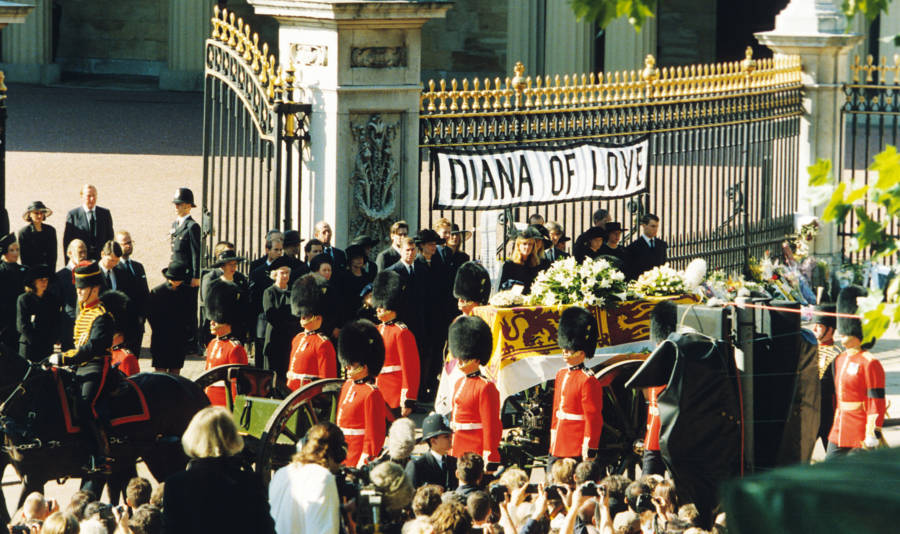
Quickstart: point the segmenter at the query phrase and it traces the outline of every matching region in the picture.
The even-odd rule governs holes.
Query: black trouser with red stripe
[[[106,383],[109,368],[110,358],[104,357],[78,367],[76,371],[76,381],[80,398],[78,419],[83,428],[82,433],[92,454],[96,456],[109,456],[109,450],[103,426],[104,422],[100,420],[106,415],[102,405],[98,411],[98,400]]]

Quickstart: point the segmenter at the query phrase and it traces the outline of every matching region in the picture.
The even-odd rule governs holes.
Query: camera
[[[343,503],[354,503],[354,506],[342,507],[342,513],[347,520],[351,521],[356,525],[355,530],[357,534],[371,534],[378,533],[387,534],[400,533],[406,517],[389,512],[383,507],[384,494],[369,480],[369,469],[358,469],[343,467],[336,476],[337,489]]]
[[[559,490],[562,490],[562,486],[556,484],[548,486],[544,489],[544,493],[547,499],[552,500],[562,500],[563,492]]]
[[[589,481],[584,483],[581,487],[581,495],[595,497],[599,495],[598,491],[598,487],[596,483],[592,481]]]
[[[503,503],[505,499],[508,492],[508,489],[504,484],[494,483],[489,486],[489,493],[491,500],[495,503]]]
[[[640,513],[644,511],[655,511],[655,507],[653,504],[651,495],[647,493],[643,493],[637,496],[634,507],[636,512]]]

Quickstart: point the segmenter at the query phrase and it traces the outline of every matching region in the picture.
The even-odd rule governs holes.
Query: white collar
[[[444,460],[444,456],[440,455],[433,451],[433,450],[429,449],[429,453],[435,458],[440,466],[443,467]]]
[[[646,235],[642,233],[641,235],[642,237],[649,246],[651,243],[651,239],[657,239],[655,238],[650,238],[646,236]]]
[[[178,217],[176,220],[177,221],[177,225],[180,226],[186,219],[190,217],[190,214],[186,214],[186,215]]]
[[[96,206],[92,209],[88,209],[86,206],[82,205],[81,207],[85,214],[95,213],[96,211]]]

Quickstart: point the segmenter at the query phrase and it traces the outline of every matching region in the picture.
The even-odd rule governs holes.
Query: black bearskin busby
[[[859,286],[853,285],[841,289],[838,296],[837,305],[837,314],[856,314],[858,310],[857,301],[857,297],[864,297],[868,294],[865,289]],[[840,336],[847,335],[863,339],[862,324],[860,319],[842,317],[838,317],[836,333]],[[867,350],[874,345],[874,341],[862,345],[863,349]]]
[[[592,358],[596,349],[599,335],[597,323],[593,315],[582,307],[575,306],[565,309],[560,317],[558,332],[558,344],[563,350],[576,351],[583,350],[587,359]]]
[[[221,324],[235,325],[239,320],[241,305],[241,296],[237,286],[229,283],[220,283],[212,284],[207,295],[205,303],[206,310],[209,320]]]
[[[667,300],[658,302],[652,310],[650,316],[650,342],[654,345],[658,345],[676,331],[677,327],[677,305],[671,301]]]
[[[305,317],[320,316],[324,315],[325,305],[325,296],[327,289],[327,285],[324,280],[311,272],[302,276],[294,282],[291,291],[291,313],[295,316],[300,318]]]
[[[126,332],[130,327],[134,317],[131,311],[131,300],[125,293],[115,290],[110,290],[103,293],[99,297],[104,309],[113,317],[114,332]]]
[[[820,324],[826,327],[836,328],[837,324],[837,318],[832,315],[827,316],[825,315],[813,315],[812,324]],[[816,306],[815,311],[819,312],[832,313],[832,314],[836,312],[836,305],[833,303],[823,303]]]
[[[391,271],[382,271],[377,274],[373,282],[372,302],[374,307],[394,311],[400,310],[402,301],[402,282],[398,273]]]
[[[484,320],[476,316],[459,316],[451,323],[448,333],[448,348],[452,356],[460,360],[478,359],[481,365],[486,365],[490,359],[493,348],[493,338],[490,328]]]
[[[383,339],[374,324],[367,320],[363,319],[350,322],[342,327],[338,339],[338,356],[342,366],[346,367],[352,364],[359,364],[368,366],[368,374],[373,377],[379,374],[384,363],[385,351]]]
[[[490,298],[491,290],[491,282],[489,274],[485,268],[480,264],[472,260],[461,265],[458,270],[454,282],[453,293],[455,298],[479,303],[483,305],[487,304]]]

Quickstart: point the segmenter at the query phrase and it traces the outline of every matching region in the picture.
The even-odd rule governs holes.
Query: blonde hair
[[[434,229],[436,230],[444,227],[451,228],[452,228],[452,222],[448,219],[446,218],[442,218],[435,222]]]
[[[528,474],[523,470],[517,467],[513,467],[504,471],[499,480],[499,483],[507,487],[511,491],[519,488],[527,484],[529,479]]]
[[[551,477],[553,482],[559,484],[566,484],[570,486],[574,486],[574,474],[577,463],[573,458],[563,458],[555,461],[551,467]]]
[[[518,264],[524,264],[530,267],[534,267],[538,265],[540,261],[536,253],[537,247],[535,244],[531,254],[527,258],[523,258],[519,250],[519,244],[528,241],[535,243],[533,239],[526,238],[518,236],[515,241],[511,260]]]
[[[43,523],[41,530],[41,534],[79,534],[80,528],[78,520],[72,515],[67,513],[55,512],[46,518]]]
[[[244,447],[244,443],[232,418],[231,412],[220,406],[208,406],[195,414],[182,437],[182,445],[185,452],[190,458],[200,458],[233,456],[239,453]]]

